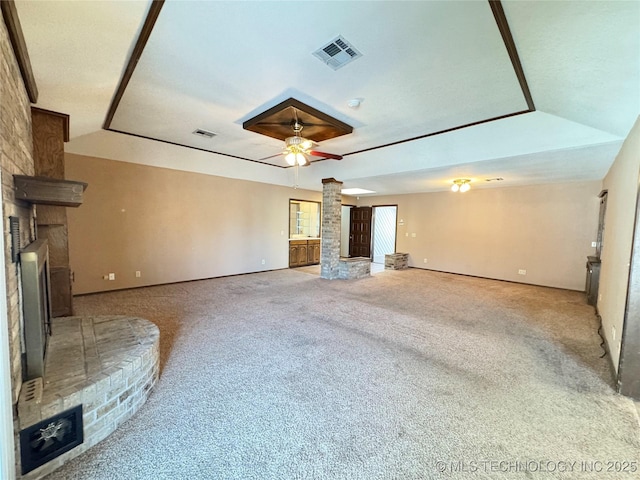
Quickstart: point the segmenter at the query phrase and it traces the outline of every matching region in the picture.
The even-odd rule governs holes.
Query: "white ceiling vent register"
[[[212,138],[216,136],[216,133],[202,129],[197,129],[192,132],[195,135],[202,137],[211,139]]]
[[[336,70],[342,67],[363,55],[342,36],[338,36],[333,40],[313,53],[313,55],[320,59],[324,63]]]

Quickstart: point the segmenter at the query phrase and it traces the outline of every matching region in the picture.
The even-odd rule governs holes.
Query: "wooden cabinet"
[[[316,264],[320,263],[320,239],[314,239],[312,240],[290,240],[289,245],[289,267],[291,268]]]

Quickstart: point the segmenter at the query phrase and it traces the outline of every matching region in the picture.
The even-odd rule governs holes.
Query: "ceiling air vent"
[[[336,70],[362,56],[363,55],[342,36],[338,36],[333,40],[313,53],[313,55],[320,59],[324,63]]]
[[[210,139],[216,136],[217,135],[213,132],[202,129],[197,129],[192,132],[195,135],[206,138]]]

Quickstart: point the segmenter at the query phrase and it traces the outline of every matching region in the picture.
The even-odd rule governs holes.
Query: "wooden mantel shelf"
[[[87,188],[88,184],[84,182],[58,179],[46,177],[14,175],[14,181],[15,195],[16,199],[23,200],[31,203],[38,204],[53,205],[71,207],[77,207],[81,205],[83,201],[83,192]]]

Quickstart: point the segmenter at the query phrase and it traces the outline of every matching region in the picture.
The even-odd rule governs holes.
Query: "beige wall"
[[[66,153],[67,178],[89,182],[85,202],[79,209],[68,209],[71,265],[75,273],[74,293],[78,294],[282,268],[288,267],[288,200],[292,198],[321,201],[321,193],[226,178],[145,166]],[[404,226],[398,226],[397,250],[410,253],[410,266],[578,290],[584,290],[586,256],[594,253],[591,243],[596,238],[600,181],[507,188],[473,189],[465,194],[446,192],[361,198],[360,205],[399,204],[398,219],[404,219]],[[116,281],[103,280],[108,273],[116,273]],[[527,269],[527,276],[518,275],[518,269]],[[141,271],[141,278],[135,278],[135,270]]]
[[[608,193],[603,244],[601,273],[599,289],[598,309],[602,318],[603,328],[613,363],[617,371],[620,352],[620,340],[623,328],[634,225],[640,169],[640,118],[631,131],[617,157],[604,180],[603,184]]]
[[[82,207],[68,209],[70,261],[75,274],[74,294],[78,294],[183,281],[288,267],[289,198],[321,201],[321,193],[265,184],[83,156],[66,153],[66,178],[89,182]],[[115,282],[102,279],[108,273],[116,273]],[[135,276],[136,270],[141,272],[140,279]]]
[[[358,206],[398,204],[398,222],[403,219],[404,225],[398,225],[397,251],[409,253],[409,265],[415,267],[576,290],[584,290],[586,273],[586,256],[595,254],[591,244],[596,239],[601,181],[504,188],[472,189],[465,193],[444,192],[361,198]],[[518,275],[519,268],[527,271],[526,275]]]

